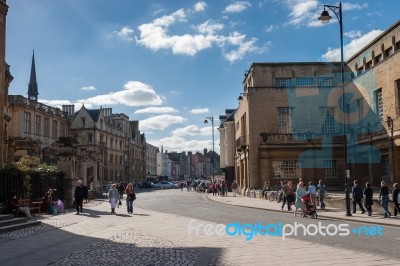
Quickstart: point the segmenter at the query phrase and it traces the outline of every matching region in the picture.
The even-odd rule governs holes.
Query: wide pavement
[[[124,205],[117,211],[117,215],[111,215],[108,201],[98,200],[85,205],[84,215],[76,215],[72,212],[53,216],[41,217],[43,225],[36,228],[25,229],[10,233],[0,235],[0,265],[160,265],[326,265],[399,265],[400,261],[384,257],[322,245],[291,238],[283,240],[279,237],[267,236],[254,238],[247,242],[243,236],[229,236],[225,234],[205,235],[214,233],[218,225],[201,219],[191,220],[183,216],[144,209],[134,208],[134,215],[127,214]],[[162,191],[162,193],[178,194],[177,190]],[[192,221],[192,225],[188,231],[188,222]],[[142,195],[138,194],[137,200],[141,199]],[[205,226],[209,229],[204,230]]]

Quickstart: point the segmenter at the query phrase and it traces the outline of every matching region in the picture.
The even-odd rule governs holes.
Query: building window
[[[362,75],[364,73],[364,69],[362,65],[361,68],[360,66],[357,70],[357,76]]]
[[[34,130],[34,134],[39,135],[41,134],[41,117],[38,115],[35,116]]]
[[[90,132],[88,135],[88,144],[92,144],[93,142],[93,136]]]
[[[374,60],[374,64],[377,64],[381,62],[382,60],[382,54],[380,54],[376,56]]]
[[[301,170],[300,163],[296,160],[286,160],[284,161],[273,161],[272,163],[273,177],[275,179],[297,179],[302,176],[301,174]]]
[[[65,137],[66,135],[66,124],[63,122],[61,122],[60,125],[60,135],[61,137]]]
[[[85,117],[83,117],[81,118],[82,122],[82,127],[85,127],[85,123],[86,121]]]
[[[387,155],[382,155],[381,158],[381,163],[383,167],[383,174],[384,176],[388,176],[390,175],[390,171],[389,156]]]
[[[25,112],[24,115],[24,133],[31,133],[31,113]]]
[[[400,50],[400,41],[398,41],[397,43],[396,41],[396,45],[395,48],[396,46],[396,51]]]
[[[58,121],[53,121],[52,132],[52,137],[53,139],[57,139],[58,137]]]
[[[278,108],[279,118],[278,116],[279,128],[279,133],[285,134],[287,133],[291,133],[291,109],[287,107],[280,107],[282,108]]]
[[[396,97],[397,97],[396,103],[397,101],[397,114],[400,115],[400,79],[396,79],[398,80],[395,80],[395,88],[397,93]]]
[[[333,77],[318,77],[317,82],[318,82],[318,86],[321,87],[329,87],[333,86]]]
[[[372,60],[370,60],[370,61],[366,63],[366,70],[370,69],[371,67],[372,69]]]
[[[335,111],[334,107],[328,107],[325,114],[325,118],[324,123],[322,128],[322,132],[325,133],[334,133],[335,131],[335,122],[334,115]]]
[[[358,117],[359,121],[363,120],[365,116],[365,105],[364,101],[365,99],[363,98],[361,98],[357,100],[358,113]]]
[[[44,135],[45,137],[49,137],[50,127],[50,123],[49,118],[44,118]]]
[[[289,78],[276,78],[276,86],[279,87],[290,87],[291,85],[291,79]]]
[[[302,87],[307,86],[312,86],[313,84],[313,77],[300,77],[296,78],[296,86]]]
[[[382,93],[382,89],[380,88],[374,92],[375,100],[375,107],[376,113],[381,121],[383,121],[383,110]]]
[[[325,173],[325,177],[328,178],[333,177],[337,177],[337,161],[335,160],[324,160]]]
[[[393,53],[393,49],[394,48],[390,47],[389,48],[385,50],[385,58],[386,58],[392,55]]]

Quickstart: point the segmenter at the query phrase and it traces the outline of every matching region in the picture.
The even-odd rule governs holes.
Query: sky
[[[215,0],[211,1],[171,0],[146,1],[140,0],[8,0],[9,9],[7,17],[6,48],[6,60],[14,77],[8,94],[27,96],[32,54],[34,49],[39,93],[39,102],[60,108],[64,104],[75,104],[75,110],[79,110],[83,104],[87,108],[112,107],[114,113],[124,113],[132,120],[139,120],[140,131],[145,134],[147,142],[168,151],[201,151],[205,148],[212,150],[212,123],[204,124],[205,117],[214,117],[215,152],[219,152],[219,115],[223,115],[226,109],[238,108],[238,94],[243,91],[244,72],[255,62],[307,62],[340,61],[340,37],[339,24],[333,12],[328,9],[333,19],[327,24],[321,24],[318,20],[324,5],[336,5],[340,2],[322,2],[315,0],[263,0],[245,1]],[[344,54],[347,59],[399,19],[400,1],[396,0],[343,1]]]

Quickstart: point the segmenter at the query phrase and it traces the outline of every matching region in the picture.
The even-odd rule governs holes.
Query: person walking
[[[115,208],[118,206],[120,198],[119,196],[119,192],[116,188],[117,186],[116,184],[112,184],[112,188],[109,190],[108,194],[109,202],[111,205],[111,214],[116,214],[115,212]]]
[[[286,203],[287,203],[288,209],[288,211],[291,211],[291,204],[290,199],[291,201],[291,196],[293,196],[294,192],[293,193],[293,188],[291,186],[292,182],[290,181],[289,181],[285,183],[282,189],[283,193],[283,202],[281,208],[283,210]]]
[[[317,191],[315,186],[311,180],[309,183],[309,185],[307,191],[310,195],[312,204],[316,210],[317,204],[316,198],[317,194]]]
[[[394,209],[394,213],[393,213],[397,218],[397,215],[400,211],[400,206],[399,208],[400,202],[400,190],[399,185],[398,183],[394,183],[393,186],[394,190],[392,195],[393,195]]]
[[[361,187],[359,185],[357,180],[354,180],[353,184],[354,184],[353,188],[352,189],[353,205],[353,209],[352,213],[356,213],[356,205],[358,204],[363,215],[365,212],[365,210],[362,204],[363,195],[363,191]]]
[[[306,195],[307,193],[304,187],[304,183],[302,182],[300,182],[297,187],[296,192],[295,207],[294,216],[298,215],[297,214],[297,210],[299,209],[303,212],[305,211],[304,204],[302,201],[302,197]]]
[[[125,192],[127,196],[126,198],[127,212],[130,214],[134,213],[133,212],[133,202],[136,198],[136,196],[134,190],[135,186],[131,183],[128,183],[127,188],[126,186]]]
[[[234,180],[231,186],[232,191],[233,193],[233,197],[236,197],[237,189],[238,189],[238,185],[235,180]]]
[[[83,212],[83,201],[85,194],[84,188],[82,182],[82,180],[78,180],[77,185],[74,192],[75,205],[77,213],[76,214],[78,215]]]
[[[125,188],[123,184],[122,183],[121,181],[117,187],[117,191],[118,189],[120,199],[123,199],[123,196]]]
[[[216,194],[216,185],[214,182],[211,184],[211,188],[213,196],[217,195]]]
[[[384,218],[390,218],[391,214],[389,210],[388,211],[389,196],[390,190],[389,188],[383,180],[381,183],[381,187],[380,191],[379,200],[381,203],[381,205],[384,210]]]
[[[365,197],[365,206],[367,210],[368,214],[368,216],[371,216],[372,211],[373,199],[373,189],[371,187],[370,181],[366,183],[366,187],[363,192],[363,193]]]
[[[321,209],[325,209],[325,205],[324,201],[326,194],[326,187],[322,180],[319,180],[319,183],[317,187],[317,192],[319,196],[320,205]]]

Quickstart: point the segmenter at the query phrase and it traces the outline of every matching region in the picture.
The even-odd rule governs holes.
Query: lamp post
[[[350,170],[347,169],[347,146],[346,123],[346,118],[345,111],[346,113],[345,102],[345,98],[344,75],[344,66],[343,43],[343,35],[342,12],[342,4],[340,1],[339,6],[325,5],[320,17],[318,19],[324,24],[328,23],[331,18],[332,18],[326,8],[330,9],[334,13],[337,18],[339,22],[340,28],[340,37],[341,59],[341,77],[342,99],[343,123],[344,150],[345,178],[346,207],[346,216],[352,216],[350,209],[350,200],[348,180],[350,176]]]
[[[210,117],[206,117],[204,121],[205,124],[209,123],[208,122],[208,120],[210,120],[212,125],[212,180],[214,183],[215,179],[215,163],[214,146],[214,117],[212,116]]]

